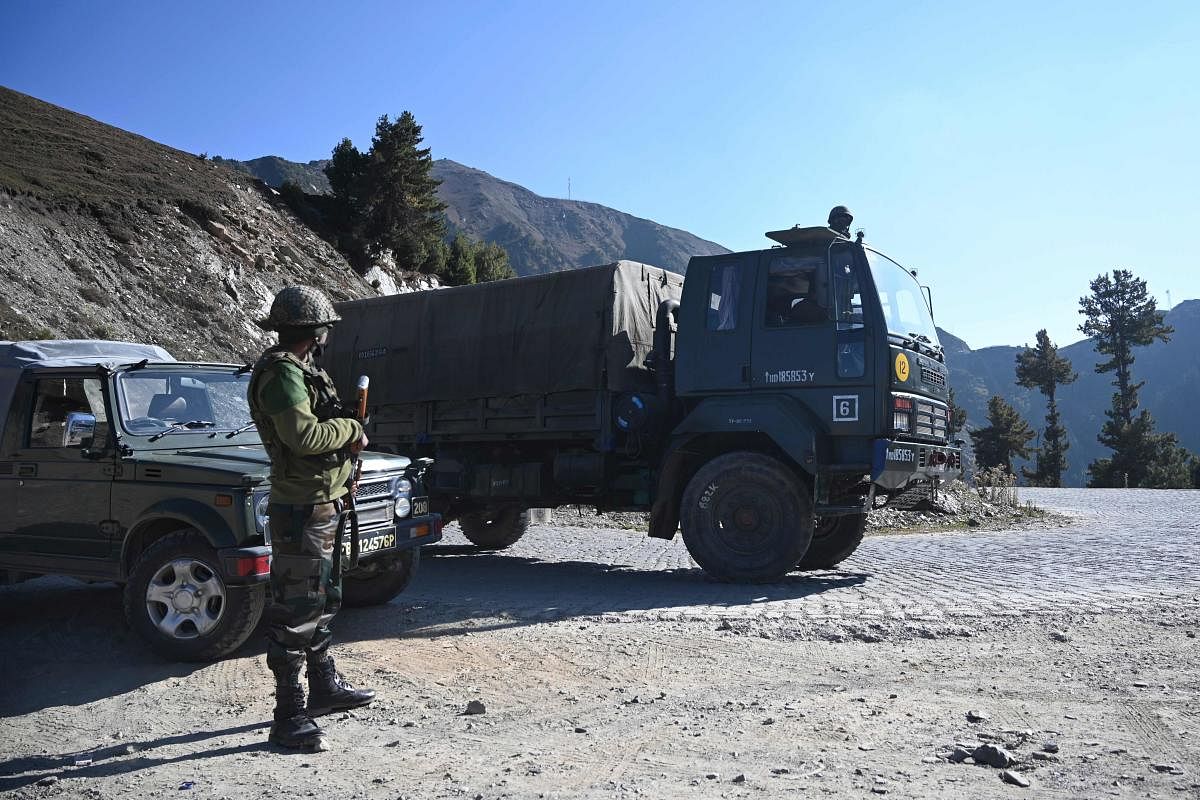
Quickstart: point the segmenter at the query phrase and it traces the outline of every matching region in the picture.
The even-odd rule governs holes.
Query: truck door
[[[849,244],[835,243],[831,248],[823,244],[806,247],[792,247],[762,253],[758,269],[760,278],[754,313],[752,375],[755,390],[784,392],[799,399],[827,424],[832,435],[859,435],[871,431],[874,421],[874,408],[866,357],[861,298],[854,276],[852,255]]]
[[[33,398],[24,420],[22,445],[12,458],[16,488],[15,516],[12,546],[27,552],[69,558],[91,558],[108,556],[111,543],[108,527],[110,496],[114,473],[114,450],[109,446],[109,421],[101,378],[58,374],[38,376],[33,381]],[[101,458],[86,457],[94,453],[104,453]]]
[[[676,349],[677,356],[676,387],[680,395],[748,390],[750,386],[751,370],[751,314],[756,283],[755,254],[734,254],[727,257],[694,259],[685,282],[680,312],[680,331]]]

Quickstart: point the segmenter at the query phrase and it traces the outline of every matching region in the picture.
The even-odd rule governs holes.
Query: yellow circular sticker
[[[904,353],[900,353],[896,355],[895,364],[895,372],[897,379],[901,382],[907,382],[910,374],[910,367],[908,359]]]

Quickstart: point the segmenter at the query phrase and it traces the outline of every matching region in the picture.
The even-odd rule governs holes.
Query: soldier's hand
[[[365,433],[357,440],[349,445],[350,454],[357,455],[369,444],[369,440]]]

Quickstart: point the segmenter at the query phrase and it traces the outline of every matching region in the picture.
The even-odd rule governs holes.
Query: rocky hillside
[[[1175,432],[1181,445],[1200,454],[1200,422],[1189,405],[1200,391],[1200,300],[1189,300],[1175,306],[1166,314],[1166,322],[1176,328],[1171,340],[1135,350],[1134,378],[1146,382],[1140,393],[1141,406],[1153,415],[1159,432]],[[973,350],[963,341],[939,328],[939,335],[945,349],[958,402],[967,410],[969,427],[986,425],[986,407],[989,396],[999,394],[1012,404],[1035,430],[1043,429],[1046,409],[1043,395],[1015,385],[1015,356],[1024,348],[1003,346]],[[1112,373],[1098,374],[1093,369],[1101,360],[1089,339],[1061,347],[1059,354],[1070,360],[1079,377],[1077,381],[1060,389],[1058,399],[1071,446],[1067,454],[1069,468],[1063,483],[1073,486],[1085,485],[1087,464],[1109,454],[1096,440],[1113,395]]]
[[[519,275],[529,275],[626,259],[648,263],[683,273],[691,256],[726,253],[728,249],[679,229],[671,228],[594,203],[542,197],[521,186],[444,158],[434,163],[433,175],[442,182],[438,195],[448,206],[446,213],[452,232],[461,231],[475,238],[502,245],[508,250],[512,265]],[[323,170],[328,161],[312,161],[302,164],[270,156],[242,162],[221,159],[221,163],[247,172],[276,187],[290,179],[310,193],[328,193],[329,186]]]
[[[337,300],[365,296],[393,287],[392,276],[378,270],[363,278],[332,248],[293,217],[270,188],[244,174],[4,88],[0,89],[0,339],[49,338],[112,338],[158,343],[180,357],[241,361],[260,349],[267,338],[252,322],[264,314],[275,291],[286,284],[303,282],[319,286]]]

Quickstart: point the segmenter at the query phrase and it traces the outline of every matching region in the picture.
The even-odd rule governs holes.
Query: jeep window
[[[132,434],[141,435],[154,434],[174,424],[198,420],[212,421],[213,425],[203,427],[204,432],[235,429],[243,425],[250,417],[246,393],[249,374],[238,375],[231,371],[191,372],[183,374],[179,371],[144,369],[133,372],[120,373],[118,377],[120,417],[123,427]]]
[[[712,331],[734,331],[737,325],[737,311],[740,277],[739,265],[736,263],[714,264],[710,277],[709,291],[710,297],[707,310],[707,330]]]
[[[817,271],[824,267],[824,258],[819,256],[798,257],[794,256],[781,256],[772,259],[768,267],[764,324],[768,327],[791,327],[823,322],[826,318],[825,310],[817,304],[815,291]]]
[[[107,440],[109,426],[100,379],[89,378],[44,378],[36,381],[34,403],[28,436],[29,448],[58,448],[69,447],[86,448]]]

